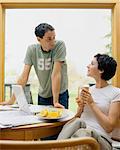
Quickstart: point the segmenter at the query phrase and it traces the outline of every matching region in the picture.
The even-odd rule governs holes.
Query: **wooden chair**
[[[83,138],[76,138],[63,140],[59,140],[43,141],[20,141],[4,140],[0,140],[0,150],[79,150],[77,149],[82,150],[100,150],[98,142],[93,138],[91,137],[87,137]]]

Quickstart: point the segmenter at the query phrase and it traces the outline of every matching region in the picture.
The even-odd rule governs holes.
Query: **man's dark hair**
[[[42,23],[38,25],[35,29],[35,35],[38,37],[43,38],[44,34],[50,30],[51,31],[55,30],[54,29],[52,26],[46,23]]]
[[[117,64],[116,60],[112,59],[114,58],[109,56],[110,55],[104,54],[98,54],[94,56],[97,60],[98,64],[98,68],[100,71],[104,71],[103,72],[101,76],[101,78],[107,81],[108,80],[109,80],[115,75]]]

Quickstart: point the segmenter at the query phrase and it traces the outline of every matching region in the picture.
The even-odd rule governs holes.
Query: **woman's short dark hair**
[[[38,25],[35,29],[35,35],[38,37],[43,38],[44,34],[48,31],[50,30],[51,31],[55,30],[54,29],[52,26],[46,23],[42,23]]]
[[[98,68],[100,71],[104,71],[103,72],[101,76],[102,79],[106,80],[106,81],[111,79],[115,74],[117,65],[117,63],[115,59],[113,59],[113,57],[108,56],[110,55],[104,54],[98,54],[94,56],[96,59],[98,63]]]

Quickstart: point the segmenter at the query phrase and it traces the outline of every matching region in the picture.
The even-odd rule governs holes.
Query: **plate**
[[[41,110],[39,114],[37,114],[38,118],[48,120],[56,120],[61,119],[67,116],[68,115],[65,109],[55,108],[45,108]]]

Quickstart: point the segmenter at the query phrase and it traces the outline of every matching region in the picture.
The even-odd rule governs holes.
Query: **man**
[[[66,54],[66,49],[65,45],[63,41],[56,41],[55,38],[55,29],[50,25],[46,23],[40,23],[35,29],[35,34],[39,43],[38,44],[30,45],[27,50],[26,56],[24,62],[25,63],[23,71],[20,77],[17,82],[17,84],[19,84],[23,86],[23,88],[26,84],[28,80],[30,71],[32,66],[33,65],[39,81],[39,85],[38,102],[39,105],[53,105],[54,107],[63,108],[68,108],[68,97],[69,99],[68,90],[68,78],[67,73]],[[9,101],[5,103],[9,104],[12,104],[15,100],[14,94]]]

